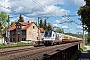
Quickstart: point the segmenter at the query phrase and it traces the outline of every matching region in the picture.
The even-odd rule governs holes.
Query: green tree
[[[86,3],[85,5],[80,7],[77,13],[79,14],[77,15],[81,16],[81,19],[82,25],[85,25],[87,27],[83,27],[85,28],[83,29],[88,31],[88,39],[90,43],[90,0],[83,0],[87,2]]]
[[[55,30],[59,33],[63,33],[65,32],[61,29],[59,28]]]
[[[24,19],[21,14],[20,14],[18,22],[24,22]]]
[[[47,28],[49,30],[53,30],[52,26],[49,22]]]
[[[45,18],[43,25],[43,27],[46,31],[47,29],[47,23]]]
[[[43,23],[41,18],[40,22],[39,26],[41,27],[39,28],[43,28]]]
[[[11,26],[17,22],[11,22],[10,26]]]
[[[4,12],[0,12],[0,34],[1,32],[2,31],[6,30],[7,22],[7,14]]]

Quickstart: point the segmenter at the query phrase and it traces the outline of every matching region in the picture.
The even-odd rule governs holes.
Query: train
[[[83,39],[81,38],[80,38],[68,35],[60,33],[54,31],[48,30],[50,31],[45,31],[43,37],[42,41],[44,45],[51,45],[64,43],[71,42],[73,42],[78,41]]]

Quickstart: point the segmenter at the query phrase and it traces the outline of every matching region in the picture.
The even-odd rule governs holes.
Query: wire
[[[74,16],[78,16],[76,15],[65,15],[65,16],[61,16],[65,18],[66,16],[67,18],[67,20],[69,20],[73,22],[78,25],[81,25],[69,18],[72,16],[73,17]]]
[[[61,16],[64,17],[74,17],[79,15],[63,15],[65,16]]]
[[[11,10],[11,8],[9,7],[7,7],[0,5],[0,7],[3,7],[4,8],[12,11],[17,13],[20,14],[22,14],[14,10]]]
[[[47,9],[45,10],[50,11],[48,9],[37,1],[35,0],[31,0],[34,2],[43,9]],[[56,16],[53,12],[49,11],[51,12],[48,14],[55,16]],[[59,18],[58,15],[57,17]],[[56,19],[56,18],[55,17],[55,19]]]

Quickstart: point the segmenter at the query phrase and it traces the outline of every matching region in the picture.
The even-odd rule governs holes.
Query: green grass
[[[75,53],[71,58],[70,60],[77,60],[78,56],[80,55],[82,51],[86,49],[86,47],[82,46],[82,48],[81,48],[75,52]]]
[[[2,38],[1,34],[0,37],[1,38]]]
[[[19,43],[11,44],[11,46],[30,46],[32,44],[28,43],[18,42]]]
[[[4,48],[6,46],[4,44],[0,44],[0,48]]]
[[[33,44],[29,43],[18,42],[18,43],[11,44],[11,46],[9,46],[10,47],[14,47],[17,46],[15,47],[19,46],[17,47],[22,46],[31,46]],[[0,48],[4,48],[8,47],[8,46],[7,46],[4,44],[0,44]]]

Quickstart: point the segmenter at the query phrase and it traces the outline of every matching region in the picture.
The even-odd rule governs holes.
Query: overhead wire
[[[19,4],[17,3],[18,5],[22,5],[23,8],[26,8],[25,5],[21,4],[20,2]],[[38,5],[38,3],[35,3],[42,8],[44,7],[45,8],[44,6],[43,7],[41,5]],[[24,14],[22,14],[23,15],[27,17],[31,17]],[[35,2],[35,1],[32,1]],[[15,11],[15,12],[17,12]],[[20,13],[21,14],[21,13]],[[44,17],[44,16],[43,17]]]
[[[36,0],[32,0],[32,1],[42,8],[47,10],[48,12],[49,10],[48,9],[37,1]],[[27,17],[31,17],[29,16],[28,16],[19,12],[16,11],[11,9],[10,7],[0,6],[2,7],[10,10],[19,14],[21,14]],[[57,15],[55,14],[54,13],[50,11],[51,12],[48,14],[55,16]],[[26,8],[24,4],[23,6],[20,2],[19,5],[21,4],[23,8]],[[4,2],[4,4],[5,4],[5,3]],[[58,18],[59,18],[59,17],[58,16]],[[56,18],[55,17],[55,19],[56,19]]]
[[[44,6],[42,4],[35,0],[31,0],[43,9],[45,9],[50,12],[49,14],[54,16],[54,17],[57,15],[55,14],[49,10]],[[59,19],[60,17],[57,16]],[[56,19],[57,18],[55,18],[55,19]]]
[[[61,16],[65,18],[66,17],[67,17],[67,20],[71,21],[78,25],[81,25],[75,21],[71,19],[70,20],[71,15],[66,15],[65,16]],[[72,15],[73,16],[78,16],[76,15]]]
[[[74,17],[79,15],[63,15],[65,16],[61,16],[67,19],[69,21],[67,21],[69,27],[69,23],[71,23],[69,22],[74,23],[80,26],[80,24],[70,18],[70,17]],[[66,29],[68,30],[70,28]],[[66,23],[66,22],[62,22],[65,23]]]
[[[0,5],[0,7],[2,7],[9,10],[13,12],[15,12],[19,14],[22,14],[18,12],[14,10],[13,10],[9,7],[7,7]]]

